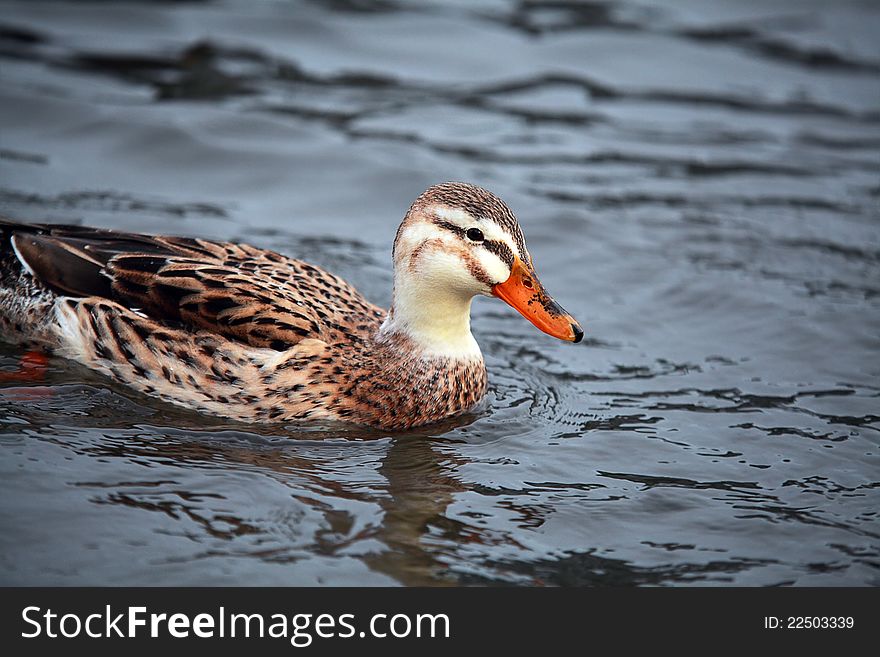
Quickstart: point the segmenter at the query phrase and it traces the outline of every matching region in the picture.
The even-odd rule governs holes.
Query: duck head
[[[470,332],[470,305],[475,295],[501,298],[546,334],[564,340],[578,343],[584,335],[580,326],[546,291],[536,275],[521,229],[513,213],[503,201],[487,190],[466,183],[443,183],[429,188],[415,200],[399,228],[394,243],[394,288],[392,308],[382,331],[402,331],[427,351],[449,356],[463,356],[479,350]]]

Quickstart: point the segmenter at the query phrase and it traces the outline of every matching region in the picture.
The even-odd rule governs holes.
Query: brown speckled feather
[[[370,331],[384,318],[384,312],[364,299],[357,290],[340,278],[316,266],[269,251],[244,245],[160,236],[152,237],[63,226],[31,226],[33,233],[15,234],[15,246],[37,277],[52,289],[73,296],[95,295],[111,299],[161,322],[171,322],[209,331],[252,346],[284,351],[307,337],[337,342],[356,332]]]
[[[350,421],[394,430],[422,425],[471,410],[487,393],[487,377],[483,358],[469,330],[470,297],[463,297],[458,323],[444,323],[446,298],[431,275],[423,277],[418,266],[439,250],[461,262],[457,285],[474,285],[473,295],[500,281],[485,271],[478,255],[491,252],[510,267],[510,244],[529,262],[522,234],[509,208],[493,194],[464,183],[433,186],[418,198],[404,219],[404,226],[418,225],[429,233],[404,257],[399,257],[400,230],[395,241],[395,272],[407,277],[407,285],[423,285],[417,306],[402,313],[403,305],[389,313],[368,302],[352,285],[319,267],[253,246],[180,237],[152,236],[72,226],[28,225],[0,219],[0,338],[45,349],[87,365],[128,386],[179,405],[239,420],[267,422],[319,418]],[[452,206],[492,222],[509,235],[509,244],[492,240],[469,245],[466,230],[456,225],[439,228],[430,208]],[[427,333],[415,333],[405,318],[432,312]],[[449,326],[462,327],[454,339],[445,337]]]
[[[377,340],[376,332],[387,313],[364,299],[352,285],[316,266],[248,245],[163,236],[147,236],[71,226],[26,225],[0,220],[0,337],[49,350],[78,360],[137,390],[183,406],[245,421],[284,421],[320,418],[350,421],[394,430],[421,425],[471,409],[485,394],[487,380],[482,358],[461,362],[423,360],[403,336]]]

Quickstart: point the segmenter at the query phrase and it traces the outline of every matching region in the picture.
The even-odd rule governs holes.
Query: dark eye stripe
[[[496,255],[506,264],[511,268],[515,257],[513,252],[507,244],[503,242],[484,239],[482,242],[475,243],[485,247],[487,250]],[[466,237],[466,230],[456,224],[437,218],[433,222],[439,226],[450,231],[463,238]]]
[[[438,218],[434,219],[435,224],[456,234],[461,237],[465,237],[466,230],[455,224]]]
[[[492,253],[498,256],[508,267],[512,267],[514,262],[514,254],[507,244],[499,241],[483,240],[482,245]]]

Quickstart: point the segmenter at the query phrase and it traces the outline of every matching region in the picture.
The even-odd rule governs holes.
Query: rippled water
[[[588,339],[575,347],[546,337],[498,301],[478,300],[472,325],[490,366],[490,402],[478,414],[417,433],[396,435],[315,426],[262,429],[189,414],[126,391],[71,363],[54,359],[44,382],[2,384],[0,398],[0,582],[7,584],[400,584],[657,585],[708,583],[830,585],[880,585],[880,468],[880,41],[880,7],[871,2],[698,1],[634,4],[611,2],[253,2],[232,0],[202,3],[0,2],[0,212],[13,217],[250,241],[319,263],[346,277],[378,304],[390,300],[390,240],[410,201],[429,184],[448,179],[475,181],[504,197],[519,215],[538,269],[549,291],[584,324]],[[2,366],[14,369],[19,353],[3,345]]]

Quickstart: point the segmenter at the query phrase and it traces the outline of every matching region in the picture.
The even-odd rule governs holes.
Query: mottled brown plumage
[[[472,409],[484,396],[488,382],[483,359],[469,332],[468,312],[471,298],[506,280],[514,257],[531,265],[518,224],[506,205],[490,193],[470,185],[455,183],[433,186],[412,205],[395,240],[395,306],[390,314],[370,303],[351,284],[316,266],[253,246],[179,237],[150,236],[72,226],[26,225],[0,220],[0,334],[7,340],[37,346],[85,364],[143,392],[194,409],[247,421],[286,421],[319,418],[358,422],[388,429],[401,429],[428,423]],[[475,221],[488,230],[493,223],[501,239],[470,243],[459,223],[444,229],[437,213],[463,211],[457,222]],[[447,328],[443,299],[458,309],[458,300],[466,301],[462,327]],[[455,293],[450,296],[444,288],[447,277]],[[407,253],[398,252],[401,241],[407,242]]]

